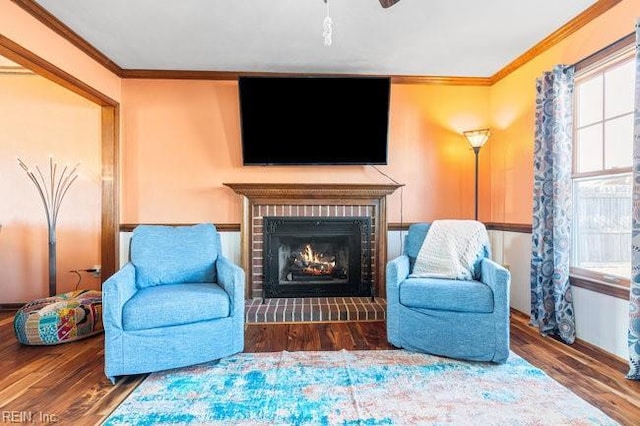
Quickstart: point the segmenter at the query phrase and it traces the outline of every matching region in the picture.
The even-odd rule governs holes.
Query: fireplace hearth
[[[354,296],[372,296],[371,257],[371,217],[333,217],[329,218],[307,217],[264,217],[264,271],[263,298],[272,298]]]

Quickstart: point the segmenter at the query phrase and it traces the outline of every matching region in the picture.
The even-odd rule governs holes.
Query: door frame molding
[[[111,98],[80,80],[6,37],[0,34],[0,54],[13,61],[33,71],[39,75],[79,95],[101,107],[101,246],[101,277],[102,283],[116,271],[119,242],[119,126],[119,103]]]

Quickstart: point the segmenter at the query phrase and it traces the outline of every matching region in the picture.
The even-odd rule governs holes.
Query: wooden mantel
[[[336,183],[330,184],[282,183],[224,183],[224,185],[232,189],[237,193],[245,196],[249,198],[262,198],[267,197],[272,200],[277,198],[296,199],[359,199],[380,198],[390,194],[400,187],[405,185],[399,184],[340,184]]]
[[[385,297],[384,285],[386,262],[387,219],[386,214],[386,197],[404,184],[390,184],[290,183],[223,183],[237,193],[244,196],[243,209],[243,217],[241,229],[241,260],[243,267],[247,273],[247,298],[256,297],[256,292],[261,292],[261,266],[255,264],[253,253],[254,227],[256,222],[254,215],[254,207],[264,205],[276,206],[297,205],[351,205],[372,206],[374,212],[376,251],[375,255],[376,287],[376,296]],[[259,217],[258,222],[262,223]]]

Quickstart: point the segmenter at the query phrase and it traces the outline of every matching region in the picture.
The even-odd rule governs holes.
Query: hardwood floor
[[[2,311],[0,315],[0,424],[21,423],[55,423],[65,425],[98,425],[144,379],[145,375],[133,376],[120,380],[112,386],[103,374],[103,334],[72,343],[54,346],[22,346],[15,338],[12,325],[14,312]],[[587,401],[598,407],[623,425],[640,425],[640,382],[624,379],[628,369],[626,361],[605,353],[590,345],[579,342],[569,347],[552,338],[541,337],[535,328],[529,327],[527,317],[515,311],[512,315],[511,338],[511,349],[534,365],[542,369],[559,382]],[[253,352],[315,350],[393,349],[387,342],[384,322],[247,325],[245,339],[245,352]]]

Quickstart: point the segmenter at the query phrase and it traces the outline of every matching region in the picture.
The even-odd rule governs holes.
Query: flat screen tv
[[[240,76],[239,81],[239,94],[243,165],[387,165],[387,150],[389,115],[390,77],[302,77]]]

